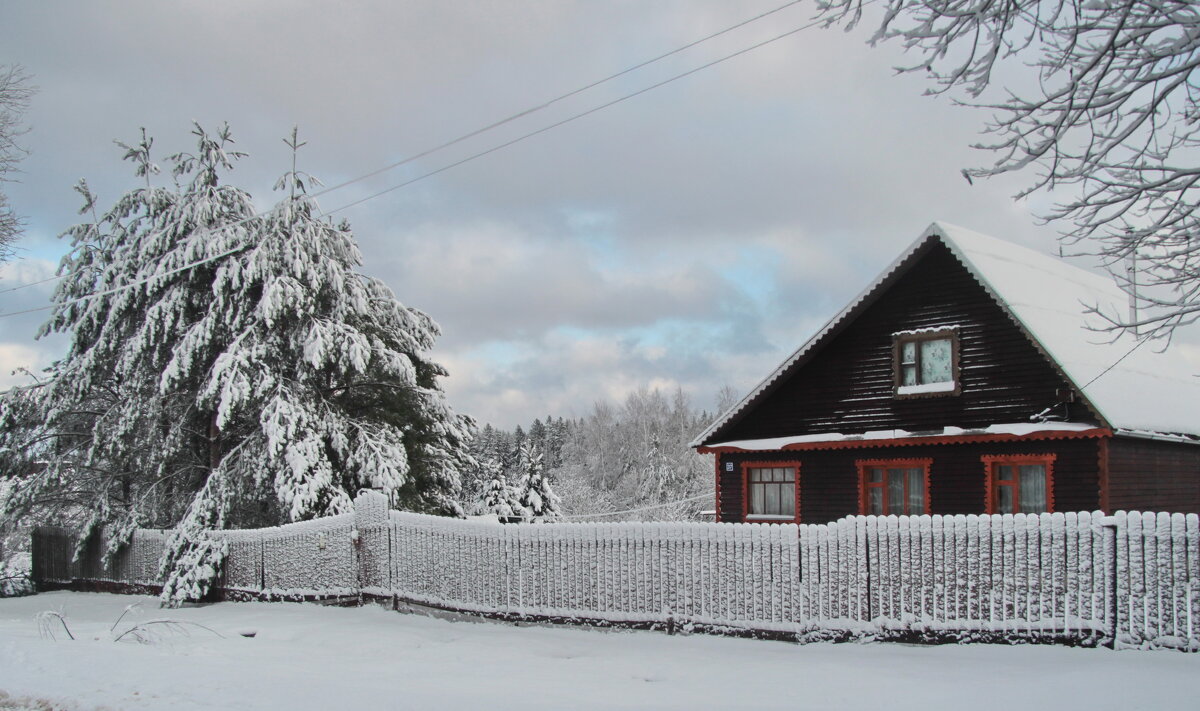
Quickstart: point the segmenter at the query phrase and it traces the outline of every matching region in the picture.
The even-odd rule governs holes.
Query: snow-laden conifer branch
[[[356,271],[363,261],[348,225],[323,221],[304,195],[309,178],[293,168],[279,182],[287,196],[265,215],[256,215],[249,195],[223,181],[242,154],[233,150],[228,126],[211,133],[196,126],[196,151],[168,156],[176,189],[150,185],[130,191],[97,218],[94,195],[80,186],[92,220],[67,231],[74,247],[65,259],[54,310],[43,332],[68,332],[73,339],[67,357],[53,367],[45,388],[5,399],[0,418],[15,424],[0,434],[0,446],[36,440],[36,446],[1,451],[24,475],[0,506],[0,515],[31,508],[57,487],[85,503],[86,512],[60,510],[92,528],[117,528],[116,547],[136,525],[175,528],[162,559],[166,603],[202,597],[221,565],[225,545],[205,532],[230,526],[273,525],[345,512],[359,488],[377,488],[397,504],[417,511],[458,513],[459,471],[472,463],[465,446],[474,424],[448,407],[438,381],[446,372],[427,355],[439,332],[431,318],[398,302],[387,286]],[[149,137],[126,150],[139,178],[151,176]]]

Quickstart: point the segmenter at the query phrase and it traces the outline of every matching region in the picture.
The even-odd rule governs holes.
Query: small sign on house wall
[[[725,465],[725,471],[728,472],[733,472],[734,470],[734,463],[732,462],[726,462]]]

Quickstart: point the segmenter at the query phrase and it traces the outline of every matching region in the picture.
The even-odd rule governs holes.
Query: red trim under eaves
[[[1086,430],[1051,430],[1024,435],[1000,433],[989,433],[958,435],[923,436],[888,439],[859,439],[818,442],[807,442],[788,444],[778,449],[752,449],[724,446],[703,446],[696,449],[700,453],[727,453],[769,451],[799,451],[861,449],[885,447],[1007,442],[1095,438],[1110,439],[1113,434],[1109,428],[1095,428]]]

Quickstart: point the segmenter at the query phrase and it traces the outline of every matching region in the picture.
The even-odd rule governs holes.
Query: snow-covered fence
[[[102,532],[90,538],[80,556],[75,557],[78,535],[63,528],[41,527],[35,531],[32,550],[33,578],[39,583],[68,584],[77,581],[87,581],[153,587],[161,584],[158,574],[158,567],[168,532],[144,529],[135,531],[129,543],[108,559],[103,555],[110,543],[109,537]]]
[[[1195,514],[1070,512],[1043,514],[888,517],[848,517],[828,525],[800,526],[802,583],[798,619],[816,628],[923,632],[931,635],[985,633],[1021,638],[1064,637],[1094,642],[1111,642],[1115,631],[1118,646],[1168,647],[1200,651],[1200,519]]]
[[[799,544],[796,525],[705,524],[701,523],[582,523],[501,525],[392,512],[391,517],[391,589],[381,590],[411,601],[476,612],[628,622],[733,626],[765,630],[796,631],[800,585]]]
[[[229,594],[274,597],[334,596],[357,595],[360,588],[357,570],[355,514],[351,513],[309,521],[262,529],[219,531],[212,535],[228,541],[228,550],[218,587]]]
[[[1124,526],[1124,519],[1083,512],[1079,513],[889,517],[847,517],[829,525],[801,526],[801,567],[806,573],[802,585],[800,614],[818,627],[940,633],[1006,633],[1023,636],[1053,635],[1103,637],[1111,628],[1111,596],[1129,593],[1113,587],[1114,542],[1110,525]],[[1195,554],[1198,538],[1189,543]]]
[[[1115,640],[1116,645],[1200,650],[1200,519],[1195,515],[1139,513],[1067,513],[991,516],[848,517],[825,525],[674,523],[583,523],[503,525],[387,511],[383,497],[364,492],[351,514],[275,528],[215,533],[230,544],[218,590],[234,597],[316,597],[365,595],[468,612],[502,616],[728,628],[797,635],[856,634],[1064,639],[1098,644]],[[76,537],[63,529],[39,529],[34,540],[34,577],[41,584],[120,583],[153,587],[166,533],[138,530],[130,546],[102,566],[103,536],[91,541],[79,560],[73,560]]]

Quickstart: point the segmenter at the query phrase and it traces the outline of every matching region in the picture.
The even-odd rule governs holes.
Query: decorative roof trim
[[[1112,438],[1113,432],[1109,428],[1096,427],[1082,430],[1047,430],[1021,435],[1006,433],[980,433],[976,434],[913,436],[892,439],[872,438],[840,439],[792,443],[776,448],[759,449],[750,446],[753,440],[743,442],[736,446],[723,444],[697,447],[700,453],[738,453],[784,451],[836,450],[929,445],[944,445],[1074,439],[1097,439]]]
[[[1167,433],[1162,433],[1118,428],[1114,431],[1117,436],[1131,438],[1170,442],[1196,445],[1200,445],[1200,437],[1192,436],[1183,434]]]

